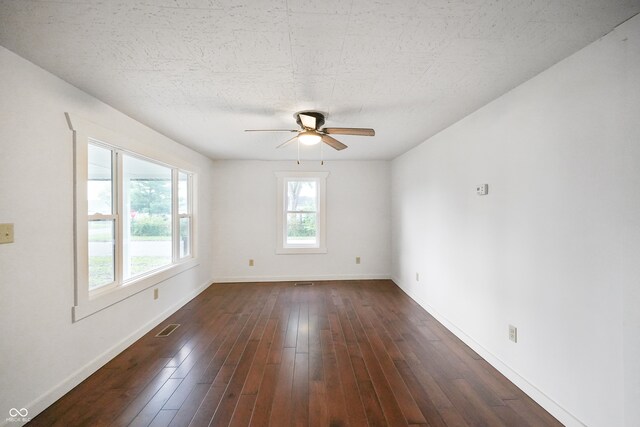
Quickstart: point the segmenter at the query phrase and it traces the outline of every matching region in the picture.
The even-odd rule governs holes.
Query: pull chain
[[[300,162],[300,142],[298,138],[297,143],[297,163],[299,166]]]
[[[321,165],[324,165],[323,154],[323,148],[324,144],[321,140],[320,145],[320,155]]]

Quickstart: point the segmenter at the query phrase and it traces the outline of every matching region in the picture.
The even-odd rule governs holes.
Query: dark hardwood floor
[[[227,284],[213,285],[30,422],[34,426],[302,426],[556,426],[561,424],[446,329],[407,296],[390,280],[317,282],[312,286],[295,286],[291,283]],[[180,323],[180,327],[167,337],[154,336],[169,323]]]

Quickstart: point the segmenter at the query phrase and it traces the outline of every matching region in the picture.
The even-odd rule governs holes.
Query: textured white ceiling
[[[291,135],[244,133],[247,128],[296,128],[293,112],[310,108],[328,113],[327,126],[375,127],[377,134],[374,138],[349,136],[338,137],[350,147],[340,152],[325,148],[325,159],[391,159],[600,37],[640,11],[640,0],[252,0],[78,0],[56,1],[0,0],[0,44],[158,131],[213,158],[288,159],[296,157],[295,145],[278,151],[274,148]],[[319,147],[304,147],[302,158],[317,158]]]

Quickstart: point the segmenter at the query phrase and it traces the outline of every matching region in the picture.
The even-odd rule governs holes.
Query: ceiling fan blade
[[[304,114],[306,113],[300,113],[299,116],[302,123],[305,128],[310,128],[315,130],[317,125],[317,120],[315,116]]]
[[[298,132],[298,130],[282,129],[247,129],[249,130],[245,130],[245,132]]]
[[[375,136],[375,132],[374,129],[366,128],[323,128],[321,131],[328,134],[347,135],[372,136]]]
[[[292,138],[277,146],[276,148],[280,148],[285,146],[297,140],[298,136],[296,134],[296,136]]]
[[[326,143],[328,145],[337,150],[342,150],[346,148],[347,148],[347,146],[339,141],[328,135],[321,135],[322,141]]]

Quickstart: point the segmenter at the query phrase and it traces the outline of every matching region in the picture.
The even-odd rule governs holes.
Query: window
[[[149,161],[137,158],[127,154],[123,154],[122,168],[123,218],[123,240],[122,244],[123,264],[123,282],[138,276],[171,264],[173,260],[172,235],[173,224],[172,217],[172,169]]]
[[[147,153],[143,155],[114,144],[120,142],[126,146],[129,140],[76,117],[68,116],[75,138],[76,172],[76,239],[75,246],[76,268],[76,301],[74,307],[74,320],[78,320],[196,265],[193,248],[194,216],[193,210],[194,174],[187,171],[188,165],[174,166],[155,159]]]
[[[278,188],[278,236],[276,253],[283,254],[310,253],[327,253],[325,240],[326,232],[325,222],[326,201],[326,182],[327,172],[277,172]]]
[[[88,210],[88,286],[90,291],[112,284],[116,281],[115,248],[116,216],[113,207],[113,184],[114,156],[111,150],[91,144],[88,148],[88,175],[87,188]]]

